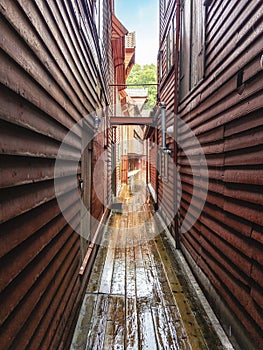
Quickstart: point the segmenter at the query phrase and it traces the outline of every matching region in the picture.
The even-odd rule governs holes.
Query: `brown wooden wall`
[[[174,0],[169,1],[160,1],[160,44],[158,68],[159,94],[159,101],[166,103],[166,128],[174,127],[175,120],[177,89],[177,83],[175,78],[176,62],[176,38],[175,36],[176,26],[174,27],[178,3]],[[166,145],[173,153],[167,157],[168,161],[168,167],[166,172],[164,168],[164,154],[161,150],[162,141],[161,138],[161,121],[159,115],[157,126],[158,130],[157,134],[158,154],[159,175],[157,188],[158,194],[159,209],[163,217],[170,229],[173,236],[175,237],[175,231],[176,231],[174,219],[177,210],[175,198],[176,185],[175,182],[176,180],[174,176],[176,165],[174,159],[174,137],[167,135],[166,140]],[[168,60],[167,39],[169,28],[172,28],[174,37],[173,48],[173,61],[169,68],[168,66]],[[166,2],[166,8],[164,5]]]
[[[263,260],[263,194],[263,167],[263,113],[262,90],[263,73],[259,63],[262,50],[263,7],[262,1],[212,1],[207,10],[206,33],[205,79],[179,104],[179,115],[189,126],[197,136],[205,153],[209,172],[209,188],[204,210],[195,225],[186,233],[181,236],[181,242],[208,278],[219,295],[244,327],[244,331],[252,338],[259,348],[262,343],[263,313],[263,300],[262,296],[263,278],[262,270]],[[190,167],[183,152],[180,152],[178,158],[183,191],[180,209],[181,223],[185,217],[191,198],[193,181]],[[189,152],[195,152],[190,147]]]
[[[255,348],[259,348],[262,343],[263,316],[263,301],[262,297],[263,279],[262,269],[263,259],[263,191],[262,187],[263,141],[263,74],[260,62],[262,51],[263,7],[262,1],[236,0],[226,1],[206,1],[207,9],[205,25],[205,45],[204,76],[192,90],[186,94],[178,104],[178,110],[172,105],[176,98],[176,79],[183,77],[182,73],[159,76],[160,88],[160,100],[166,102],[168,111],[177,111],[179,116],[195,133],[205,153],[209,174],[209,187],[204,209],[193,227],[186,233],[180,235],[181,247],[185,249],[208,279],[218,296],[210,295],[206,285],[211,304],[216,306],[218,315],[225,323],[228,334],[232,332],[241,343],[241,349],[250,349],[253,342]],[[200,172],[200,163],[195,163],[192,170],[185,153],[180,148],[176,157],[182,188],[182,194],[178,219],[179,230],[189,209],[193,191],[193,171]],[[161,64],[166,73],[167,53],[165,39],[172,15],[169,9],[174,13],[173,1],[169,1],[168,10],[163,14],[163,1],[161,1],[160,42],[160,50],[163,56],[159,61],[159,73]],[[163,192],[163,186],[168,187],[163,201],[164,217],[169,214],[175,194],[170,186],[180,187],[175,185],[175,177],[172,170],[168,183],[158,182],[159,193]],[[180,141],[185,143],[188,154],[194,154],[195,150],[188,139],[183,140],[183,133]],[[191,214],[194,219],[199,203],[198,198],[193,201],[194,205]],[[232,317],[225,319],[223,310],[226,305]],[[243,342],[247,335],[252,342],[249,346]],[[182,50],[182,60],[187,61],[187,52]],[[168,117],[167,127],[174,122]],[[199,194],[205,189],[200,184]],[[190,1],[180,1],[181,6]]]
[[[104,49],[109,51],[100,69],[101,55],[99,45],[90,14],[84,6],[85,2],[80,0],[64,1],[24,1],[0,0],[1,19],[0,50],[0,104],[1,128],[0,147],[1,171],[0,182],[1,188],[0,227],[1,300],[0,317],[1,329],[0,333],[1,349],[66,349],[75,315],[78,309],[90,265],[81,279],[78,274],[81,262],[80,238],[73,228],[78,229],[80,224],[79,200],[73,188],[77,180],[73,174],[72,160],[78,157],[81,145],[81,128],[76,132],[63,155],[66,164],[60,179],[61,199],[71,220],[72,229],[63,217],[57,203],[54,190],[54,165],[58,149],[63,138],[75,123],[95,109],[101,107],[110,101],[111,97],[107,89],[107,84],[113,78],[105,74],[113,70],[106,69],[110,62],[110,39]],[[94,199],[93,206],[96,216],[99,220],[104,209]],[[93,157],[99,156],[101,144],[94,143]],[[105,21],[110,25],[111,13],[106,11],[109,17]],[[88,121],[92,126],[92,119],[88,117]]]
[[[160,169],[160,175],[158,179],[158,188],[159,208],[162,215],[167,224],[171,230],[172,235],[175,235],[174,223],[173,218],[175,217],[176,211],[174,198],[175,194],[175,177],[174,179],[175,163],[173,158],[173,154],[169,155],[165,155],[161,150],[162,141],[161,128],[161,122],[159,119],[158,126],[158,146],[159,144],[158,153],[158,162]],[[175,86],[174,71],[174,66],[163,80],[160,90],[160,101],[165,101],[166,105],[166,127],[169,128],[174,126],[174,97]],[[167,134],[166,141],[166,146],[172,150],[173,150],[173,144],[174,138],[168,136]],[[168,162],[168,166],[165,165],[164,157],[166,157]],[[165,171],[165,166],[168,168]]]

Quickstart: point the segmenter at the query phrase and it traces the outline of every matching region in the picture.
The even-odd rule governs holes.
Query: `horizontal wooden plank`
[[[249,331],[255,342],[259,344],[261,338],[260,331],[260,327],[257,327],[257,323],[251,320],[250,314],[252,311],[251,309],[248,314],[243,307],[240,307],[240,305],[234,297],[233,299],[232,293],[229,293],[229,289],[226,288],[218,278],[220,274],[219,270],[215,271],[211,270],[204,260],[200,260],[200,267],[204,270],[211,281],[212,281],[216,288],[221,294],[224,299],[244,326]],[[252,302],[251,297],[246,300],[250,305]],[[237,286],[236,285],[236,290],[239,290]],[[246,297],[246,293],[244,296]]]
[[[253,250],[249,240],[251,232],[251,226],[247,225],[241,221],[239,221],[239,218],[227,218],[227,214],[223,213],[222,215],[222,209],[214,207],[210,208],[207,205],[206,210],[206,215],[202,215],[202,224],[209,228],[220,237],[230,244],[235,248],[241,251],[242,253],[252,259],[252,252]],[[240,230],[239,227],[243,229],[243,231]],[[231,228],[235,226],[235,229]]]
[[[32,237],[26,241],[5,258],[2,259],[3,268],[6,272],[1,279],[0,290],[3,291],[31,262],[44,250],[46,246],[52,242],[58,232],[62,231],[62,229],[66,227],[67,223],[64,217],[60,215],[51,222],[46,225],[43,229],[39,231]],[[72,218],[72,226],[78,227],[79,212],[73,205],[67,212],[68,217],[71,221]],[[28,288],[28,284],[26,287]],[[33,284],[33,278],[32,281]]]
[[[206,226],[202,223],[201,230],[201,240],[207,240],[203,243],[207,246],[207,251],[217,260],[223,265],[227,264],[230,266],[225,268],[228,272],[228,270],[238,279],[244,284],[249,286],[250,282],[250,276],[252,264],[250,257],[243,254],[240,254],[240,250],[228,242],[223,236],[221,237],[217,234],[215,234],[211,228]],[[248,241],[246,245],[249,246],[249,242]],[[205,248],[202,242],[201,246]],[[226,262],[222,261],[226,258]],[[210,247],[212,243],[212,248]]]
[[[27,308],[30,307],[30,288],[35,289],[41,279],[44,278],[47,285],[51,282],[56,272],[56,255],[65,256],[71,251],[71,245],[74,245],[77,236],[73,237],[72,230],[70,227],[64,227],[64,229],[57,233],[57,237],[53,241],[47,248],[50,252],[50,261],[47,255],[47,250],[43,250],[36,258],[23,272],[14,282],[9,288],[5,290],[2,294],[6,301],[6,307],[1,312],[1,323],[7,321],[3,324],[8,327],[12,327],[12,322],[10,322],[10,316],[13,312],[16,316],[17,310],[19,314],[21,305],[27,300]],[[43,285],[42,283],[41,294],[45,293],[45,287],[43,290]],[[36,273],[34,279],[29,273]],[[15,321],[14,327],[19,326]],[[28,309],[29,313],[33,311]],[[37,322],[36,318],[33,322]],[[47,271],[49,271],[49,277],[47,272]],[[29,293],[29,299],[27,298]],[[8,299],[7,296],[11,296]]]
[[[251,185],[263,185],[263,169],[259,168],[259,169],[252,168],[254,169],[239,168],[235,167],[230,169],[225,169],[223,174],[224,180],[225,183],[246,184],[253,186]]]
[[[259,244],[258,241],[252,241],[253,243],[253,253],[252,257],[254,261],[254,263],[259,265],[263,266],[263,262],[262,249],[263,243]]]
[[[4,337],[6,343],[7,342],[14,341],[17,333],[23,326],[29,316],[34,309],[32,305],[36,306],[40,299],[43,294],[45,293],[47,285],[49,285],[52,280],[54,285],[54,281],[52,279],[56,272],[59,267],[53,267],[53,274],[48,274],[46,270],[42,277],[38,282],[38,288],[33,289],[32,291],[27,294],[26,300],[24,300],[19,308],[19,312],[16,312],[15,318],[10,323],[10,318],[3,329],[4,333],[9,335],[8,337]],[[62,250],[61,253],[62,257],[66,252],[67,256],[71,250],[71,260],[73,255],[75,257],[76,251],[79,247],[75,245],[75,249],[72,249],[71,245],[66,247],[65,251]],[[60,285],[62,276],[56,281],[55,279],[55,286]],[[71,236],[72,244],[76,237]],[[64,265],[64,269],[68,270],[68,266]],[[52,268],[52,262],[50,266]]]
[[[224,162],[224,154],[216,153],[218,154],[206,154],[205,157],[206,162],[207,166],[212,167],[219,167],[223,166]],[[189,161],[187,157],[185,155],[180,152],[178,155],[178,164],[181,166],[189,166]],[[194,167],[200,166],[200,156],[198,155],[194,156],[191,156],[191,166],[196,166]],[[201,164],[202,167],[205,165]]]
[[[232,1],[230,0],[226,0],[225,2],[221,4],[217,2],[211,0],[209,6],[207,6],[207,14],[206,27],[207,33],[211,33],[211,41],[213,36],[216,34],[218,27],[219,24],[222,25],[223,19],[225,17],[234,9],[236,4]]]
[[[263,126],[263,120],[262,116],[263,112],[263,109],[260,109],[250,114],[246,114],[243,118],[239,118],[225,125],[225,127],[224,136],[227,137],[237,135],[247,131],[253,129],[259,128]]]
[[[246,202],[231,200],[233,199],[229,198],[224,202],[224,211],[229,212],[238,216],[261,226],[263,226],[262,207],[257,205]]]
[[[55,193],[54,184],[52,180],[44,182],[36,183],[29,185],[25,185],[15,188],[2,190],[1,193],[2,202],[0,206],[1,210],[1,215],[0,222],[2,223],[37,207],[55,198],[56,194]],[[76,187],[76,181],[77,181],[75,177],[70,177],[65,181],[57,182],[56,193],[58,194],[62,193],[65,194],[70,191]]]
[[[254,263],[251,271],[251,276],[256,283],[261,287],[263,287],[263,278],[262,265],[258,264],[259,263]]]
[[[38,109],[23,98],[4,87],[1,85],[0,104],[0,113],[1,119],[6,121],[20,126],[35,132],[41,135],[46,136],[60,142],[64,140],[65,136],[67,136],[67,143],[74,147],[80,148],[80,142],[81,128],[76,125],[74,129],[71,129],[71,135],[67,135],[68,130],[67,128],[59,123],[59,121],[54,119],[40,110]]]
[[[263,106],[262,100],[260,97],[262,93],[262,86],[261,81],[263,74],[262,72],[255,79],[246,84],[245,90],[241,96],[236,93],[236,91],[232,91],[232,93],[227,94],[224,98],[223,103],[218,103],[214,105],[210,106],[210,108],[202,112],[201,117],[193,119],[189,125],[191,129],[198,133],[202,130],[202,133],[206,130],[210,130],[215,127],[231,122],[233,120],[241,117],[258,110]],[[192,116],[196,115],[196,111],[192,111]],[[197,129],[201,125],[201,130]],[[203,126],[204,123],[206,123],[205,128]]]
[[[263,147],[261,146],[257,146],[249,149],[239,149],[233,152],[229,152],[225,154],[225,165],[228,166],[247,166],[262,165],[262,157]]]
[[[81,116],[79,113],[76,121],[60,106],[40,87],[32,80],[28,74],[24,71],[10,59],[10,57],[6,55],[1,51],[0,56],[1,64],[2,68],[0,74],[0,82],[19,95],[27,99],[31,103],[44,112],[59,121],[62,120],[62,124],[67,126],[69,130],[72,128],[75,122],[80,120]],[[34,95],[32,95],[32,90],[34,91]]]
[[[152,125],[153,123],[153,119],[148,117],[138,117],[134,116],[130,117],[120,116],[121,117],[114,116],[112,117],[110,117],[110,121],[111,125],[115,126],[120,125]]]
[[[252,238],[258,242],[262,244],[263,244],[263,236],[260,230],[258,229],[253,229],[251,236],[251,238]]]
[[[227,197],[234,199],[238,199],[240,203],[245,202],[256,204],[259,206],[259,211],[262,206],[263,200],[263,195],[261,192],[262,187],[260,186],[255,186],[257,185],[252,186],[251,184],[247,185],[238,183],[239,184],[235,184],[231,183],[233,184],[227,184],[224,188],[224,196]]]
[[[231,151],[239,149],[248,148],[250,147],[263,145],[263,127],[257,127],[257,128],[250,130],[247,131],[243,133],[239,134],[238,138],[237,139],[236,135],[226,138],[224,144],[224,148],[225,152]]]
[[[39,206],[1,225],[1,234],[0,257],[8,254],[10,251],[23,242],[49,222],[53,220],[56,216],[60,214],[60,209],[57,203],[56,198]],[[74,192],[69,192],[64,196],[60,198],[62,204],[65,208],[70,207],[74,202],[77,206],[78,195]],[[27,223],[30,222],[30,225]],[[45,215],[41,214],[45,213]]]
[[[256,302],[259,308],[261,307],[262,309],[263,301],[262,290],[263,289],[256,286],[253,286],[251,292],[251,297],[253,298],[254,302]]]
[[[40,158],[34,157],[21,157],[0,155],[1,171],[0,185],[2,189],[3,188],[16,186],[51,180],[54,179],[54,175],[55,161],[51,159]],[[73,176],[81,173],[79,168],[76,169],[76,164],[73,162],[65,160],[64,164],[60,167],[58,172],[56,173],[58,177],[67,176]],[[12,169],[12,173],[10,173],[10,169]]]
[[[64,277],[56,293],[56,298],[52,298],[52,303],[50,306],[50,313],[45,315],[48,323],[49,321],[49,326],[45,335],[42,341],[43,348],[57,348],[62,343],[60,338],[63,338],[65,331],[70,328],[70,323],[68,326],[66,322],[63,322],[62,315],[65,315],[65,319],[69,321],[71,317],[71,311],[69,306],[74,304],[76,302],[79,291],[78,287],[79,283],[76,272],[79,266],[78,264],[79,252],[76,248],[74,258],[70,261],[69,257],[65,261],[65,265],[68,266],[67,276]],[[51,316],[55,310],[57,318],[53,318],[51,324],[50,322]],[[40,342],[38,336],[37,337],[36,343]],[[67,340],[69,343],[70,339]],[[32,349],[34,348],[32,345]]]
[[[45,136],[40,135],[30,130],[22,128],[14,124],[11,124],[0,120],[0,123],[2,134],[0,142],[1,150],[1,154],[28,156],[44,158],[51,158],[55,159],[57,156],[61,143],[60,143],[53,139]],[[76,148],[69,145],[65,142],[60,150],[60,158],[70,159],[75,160],[80,158],[81,152],[81,145],[79,140],[79,147]]]
[[[203,145],[211,142],[222,141],[225,135],[224,127],[222,126],[218,126],[220,127],[210,130],[207,131],[203,134],[199,134],[196,131],[195,135],[197,136],[198,135],[198,140],[202,146]]]
[[[254,304],[247,290],[242,288],[238,282],[229,275],[227,271],[223,269],[212,260],[210,256],[206,255],[205,258],[206,262],[210,265],[211,269],[217,274],[218,278],[228,289],[230,293],[228,294],[234,296],[235,299],[239,308],[239,309],[243,311],[242,308],[246,308],[250,316],[251,316],[255,323],[261,326],[263,322],[262,316],[260,312]],[[240,320],[241,322],[244,320]]]
[[[78,94],[80,100],[91,113],[90,106],[97,102],[89,102],[92,91],[92,89],[87,93],[88,91],[82,81],[85,77],[85,75],[81,76],[75,68],[76,66],[74,62],[70,60],[70,55],[68,55],[68,48],[64,45],[61,51],[54,41],[54,37],[58,36],[57,28],[53,27],[51,32],[48,28],[52,25],[53,22],[45,23],[45,16],[43,20],[35,4],[33,3],[27,4],[23,1],[19,2],[27,16],[25,16],[17,4],[13,2],[6,2],[5,0],[3,6],[8,6],[13,11],[5,11],[4,14],[8,21],[16,30],[19,35],[28,45],[30,49],[34,52],[41,62],[55,79],[55,81],[60,81],[64,91],[68,94],[69,98],[77,105],[81,106],[76,98],[76,94]],[[64,40],[59,43],[64,44]],[[44,13],[47,17],[48,12]],[[64,74],[63,76],[61,73],[61,69]],[[71,87],[67,85],[70,83]],[[29,23],[32,22],[33,26]],[[86,97],[84,94],[85,90]]]
[[[203,113],[204,109],[207,110],[212,107],[215,102],[219,102],[225,96],[236,90],[235,80],[239,71],[238,67],[242,67],[246,65],[250,62],[256,67],[256,70],[252,70],[252,75],[248,77],[251,80],[258,78],[259,79],[262,74],[260,67],[255,62],[261,51],[261,42],[258,36],[253,47],[255,54],[251,57],[249,50],[239,57],[235,64],[228,59],[223,62],[216,72],[216,80],[214,74],[209,75],[201,85],[184,101],[180,104],[179,109],[180,115],[184,116],[184,120],[187,122],[195,118],[196,113]],[[247,40],[247,46],[251,45],[251,41]],[[199,108],[194,113],[190,113],[196,108]],[[229,88],[225,83],[230,83]],[[213,89],[208,88],[212,85]],[[248,70],[250,71],[250,67],[248,66]],[[222,90],[220,95],[220,89]],[[217,98],[217,93],[219,94]]]
[[[47,71],[43,67],[40,61],[36,58],[34,54],[30,49],[11,28],[6,22],[0,20],[0,24],[2,29],[3,29],[0,43],[0,47],[4,48],[6,54],[10,57],[26,71],[34,80],[37,83],[45,89],[71,116],[75,116],[76,120],[78,120],[78,112],[84,115],[88,113],[87,109],[83,107],[72,93],[70,95],[70,100],[61,88],[60,84],[58,84],[58,79],[53,79]],[[79,110],[77,111],[75,106],[73,104],[74,101]],[[70,90],[66,85],[66,91]]]
[[[63,332],[59,331],[61,320],[61,315],[63,315],[63,311],[68,318],[70,310],[66,308],[69,303],[69,300],[73,298],[76,300],[77,293],[76,289],[79,283],[76,279],[76,270],[78,266],[76,263],[78,256],[78,243],[72,244],[70,252],[64,260],[63,259],[64,265],[58,271],[62,277],[61,281],[58,277],[58,273],[53,277],[58,279],[56,283],[50,283],[48,293],[46,293],[41,301],[33,310],[33,312],[30,316],[30,322],[21,329],[18,336],[15,340],[14,345],[22,346],[23,344],[32,350],[34,348],[32,336],[36,328],[36,324],[34,321],[34,317],[38,323],[40,319],[43,329],[40,331],[46,331],[45,327],[47,323],[43,322],[47,319],[50,324],[50,316],[55,311],[58,315],[56,319],[52,317],[52,321],[56,328],[59,338]],[[54,336],[50,336],[46,333],[45,341],[51,343],[55,338]],[[39,335],[37,343],[38,345],[41,339],[41,338]],[[46,306],[51,298],[51,302],[48,306],[48,310]],[[63,308],[62,312],[58,309]],[[65,321],[63,325],[65,328]]]
[[[222,29],[220,31],[214,32],[213,40],[210,39],[213,34],[213,32],[208,33],[207,40],[208,44],[206,56],[207,56],[207,61],[206,63],[208,67],[219,54],[222,61],[226,55],[240,45],[240,43],[246,36],[250,34],[250,30],[252,26],[255,27],[260,17],[260,13],[262,12],[262,7],[259,3],[255,2],[252,4],[247,1],[243,1],[232,5],[235,7],[235,10],[230,17],[225,13],[219,20],[215,27],[220,25]],[[230,5],[227,10],[230,10]],[[222,22],[224,24],[222,27]],[[233,44],[234,41],[235,47]]]

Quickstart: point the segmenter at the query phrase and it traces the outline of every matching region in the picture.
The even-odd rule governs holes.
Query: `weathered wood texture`
[[[110,29],[111,21],[110,2],[104,2],[108,7],[105,11],[105,45],[106,55],[99,46],[98,36],[88,7],[84,8],[86,2],[77,0],[67,1],[24,1],[0,0],[1,17],[0,22],[1,29],[0,42],[1,49],[0,58],[0,98],[1,136],[0,140],[1,160],[0,194],[1,198],[0,260],[1,266],[1,348],[6,349],[44,349],[66,348],[70,329],[79,306],[84,284],[87,279],[88,268],[81,281],[78,275],[81,259],[81,240],[76,231],[80,223],[79,199],[73,189],[77,180],[74,174],[74,160],[79,158],[81,143],[81,129],[76,129],[69,142],[67,149],[62,155],[65,161],[60,180],[61,199],[71,220],[71,227],[66,221],[59,210],[54,189],[54,165],[60,143],[75,123],[110,101],[112,97],[106,86],[113,79],[110,75],[111,54]],[[92,197],[93,214],[100,220],[103,209],[97,198]],[[100,156],[102,145],[94,140],[93,158]],[[86,119],[92,130],[92,118]]]
[[[183,285],[179,275],[184,275],[175,259],[175,255],[165,236],[159,234],[156,222],[151,212],[153,208],[144,202],[144,190],[140,187],[139,192],[134,191],[132,197],[130,190],[127,185],[123,185],[119,199],[123,201],[123,210],[121,214],[112,214],[109,220],[87,288],[70,350],[101,349],[177,349],[222,349],[218,338],[213,333],[212,327],[207,320],[200,324],[197,316],[203,313],[203,309],[193,304],[194,297],[189,295],[187,284]],[[140,184],[145,175],[143,170],[135,175],[134,181],[140,180]],[[204,331],[207,339],[203,338]]]
[[[177,82],[175,72],[177,69],[177,47],[178,43],[176,41],[176,18],[178,10],[178,2],[174,0],[168,2],[160,1],[160,43],[158,69],[159,93],[159,101],[166,103],[166,127],[175,128],[175,121],[177,90]],[[161,150],[162,141],[161,128],[161,117],[158,118],[157,127],[158,130],[156,143],[158,144],[157,161],[159,175],[154,187],[158,194],[158,203],[159,209],[166,223],[169,227],[173,236],[175,237],[176,228],[174,219],[177,209],[176,200],[175,202],[176,180],[175,174],[176,168],[176,164],[174,160],[174,145],[175,136],[171,134],[166,136],[166,146],[173,152],[170,156],[166,156]],[[173,58],[172,63],[168,68],[168,60],[167,39],[169,30],[173,31]],[[165,163],[165,156],[167,160],[167,166]],[[151,179],[155,179],[153,175]]]
[[[260,63],[262,52],[263,8],[262,1],[236,0],[206,2],[207,8],[205,30],[205,77],[178,104],[178,115],[193,131],[201,144],[207,160],[209,175],[209,186],[204,210],[192,228],[180,236],[181,242],[191,254],[197,265],[201,268],[232,313],[236,315],[245,334],[258,346],[262,344],[263,312],[262,286],[263,242],[263,198],[262,194],[263,134],[263,73]],[[193,192],[193,173],[200,173],[200,163],[190,164],[186,154],[179,148],[176,165],[179,172],[182,191],[178,222],[179,229],[189,209]],[[173,1],[170,1],[165,13],[163,9],[164,1],[160,1],[160,48],[163,58],[158,62],[163,66],[162,71],[166,73],[167,57],[165,38],[172,19]],[[161,197],[164,217],[169,217],[179,185],[175,183],[175,174],[172,170],[167,183],[158,180],[158,191],[166,194]],[[177,78],[172,72],[159,76],[160,88],[160,100],[166,102],[168,111],[177,112],[172,105],[176,99],[175,82]],[[185,145],[187,153],[192,155],[196,152],[189,139],[184,139],[183,132],[179,141]],[[192,219],[198,210],[199,200],[193,200]],[[168,118],[167,126],[172,125],[172,119]],[[181,1],[181,6],[191,1]],[[202,184],[199,189],[200,194],[204,188]],[[183,51],[182,57],[187,61]]]
[[[263,220],[262,172],[263,156],[263,113],[262,90],[263,73],[259,63],[262,52],[263,10],[262,1],[245,1],[213,1],[207,10],[206,33],[205,78],[179,105],[179,115],[195,133],[206,155],[209,173],[209,185],[206,203],[201,215],[193,227],[186,233],[181,236],[181,241],[209,279],[214,287],[257,345],[262,344],[263,312],[263,300],[260,294],[263,284],[262,268],[263,248],[262,244]],[[192,171],[185,154],[181,151],[178,158],[183,193],[180,208],[180,223],[183,221],[191,201],[193,184],[192,172],[200,168],[200,164],[194,164]],[[189,142],[188,152],[194,152]]]

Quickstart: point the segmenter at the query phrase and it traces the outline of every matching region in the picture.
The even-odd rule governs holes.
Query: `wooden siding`
[[[263,118],[262,87],[263,73],[259,63],[262,52],[263,6],[261,1],[245,1],[213,1],[207,10],[206,27],[206,46],[205,79],[179,104],[179,116],[185,121],[198,137],[206,156],[209,173],[209,188],[204,210],[194,226],[186,233],[181,235],[181,242],[185,247],[208,278],[219,295],[244,328],[243,334],[248,334],[258,349],[262,343],[263,313],[263,300],[261,294],[263,283],[262,269],[263,243],[262,239],[263,225],[262,215],[263,207],[262,185],[263,143]],[[180,224],[183,221],[191,201],[193,184],[192,171],[201,167],[196,163],[192,170],[184,153],[180,150],[178,158],[183,193],[180,208]],[[234,334],[236,329],[232,327]]]
[[[168,63],[167,50],[167,37],[169,28],[173,28],[173,25],[177,26],[176,15],[177,17],[178,2],[172,0],[167,2],[166,12],[163,12],[164,2],[160,0],[161,12],[161,25],[160,48],[159,57],[162,57],[159,63],[158,75],[159,87],[159,101],[166,103],[166,128],[173,127],[175,131],[175,121],[177,94],[177,81],[175,72],[177,71],[177,48],[176,37],[174,36],[173,58],[174,57],[173,65],[168,70],[167,61]],[[176,168],[175,157],[174,137],[167,135],[166,140],[166,145],[172,152],[172,154],[168,156],[168,168],[167,177],[164,179],[164,159],[165,155],[160,151],[158,156],[162,158],[161,173],[158,179],[157,189],[158,195],[158,205],[163,218],[169,227],[174,238],[177,230],[175,220],[177,209],[177,203],[175,199],[177,190],[175,173]],[[158,136],[157,143],[160,149],[162,143],[161,136],[161,132],[158,131]],[[161,130],[161,121],[159,116],[157,124],[158,130]],[[161,70],[162,75],[159,74]]]
[[[174,125],[175,132],[180,135],[173,117],[176,113],[195,133],[205,153],[209,174],[209,187],[204,209],[200,217],[188,232],[180,235],[180,244],[194,260],[196,265],[207,277],[222,303],[214,299],[214,295],[207,295],[228,333],[230,329],[243,348],[259,348],[262,343],[263,315],[263,300],[261,295],[263,283],[262,266],[263,198],[262,194],[263,134],[263,73],[260,63],[262,51],[263,9],[262,1],[206,1],[205,38],[204,78],[196,83],[190,73],[191,69],[195,75],[194,61],[187,64],[190,57],[191,40],[186,41],[190,46],[181,47],[181,68],[189,77],[189,82],[182,84],[182,77],[175,65],[169,73],[167,68],[166,36],[176,9],[176,2],[168,1],[168,9],[164,12],[164,1],[160,1],[159,95],[159,100],[167,103],[167,127]],[[176,214],[176,196],[180,194],[180,185],[183,189],[178,216],[170,228],[175,238],[189,209],[192,219],[197,214],[199,202],[197,198],[193,200],[193,175],[200,172],[200,163],[190,164],[185,152],[175,144],[173,149],[171,140],[167,137],[166,142],[169,148],[174,150],[174,157],[179,174],[178,180],[173,166],[169,167],[168,182],[159,177],[157,184],[159,206],[162,201],[162,215],[167,219],[173,208]],[[196,151],[191,146],[191,140],[185,139],[183,133],[179,142],[185,144],[190,155]],[[177,78],[181,80],[180,94],[184,98],[177,103]],[[229,319],[223,311],[225,306],[233,316]],[[191,1],[180,1],[181,6],[187,8]],[[196,84],[190,92],[190,76]],[[155,175],[152,169],[151,181],[154,186]],[[180,24],[177,20],[177,32],[181,34]],[[159,132],[158,144],[161,148],[161,136]],[[204,190],[204,185],[200,184],[199,192]],[[202,6],[204,1],[194,2]],[[191,199],[194,205],[190,208]]]
[[[160,210],[164,219],[169,227],[171,228],[171,232],[173,236],[175,235],[174,224],[173,219],[176,213],[175,203],[174,199],[175,181],[174,175],[175,165],[172,155],[166,155],[160,150],[162,142],[161,137],[161,132],[158,132],[159,157],[163,158],[162,159],[161,164],[161,173],[159,177],[158,186],[158,194],[159,204]],[[174,93],[175,89],[174,68],[173,66],[168,74],[165,78],[164,84],[161,85],[160,94],[160,100],[165,101],[166,105],[166,124],[167,128],[174,126],[174,121],[175,117],[174,110]],[[166,145],[172,149],[173,149],[173,138],[170,138],[167,134],[166,141]],[[168,161],[168,170],[166,178],[165,176],[164,161],[164,157],[167,157]],[[161,122],[159,119],[158,124],[158,128],[161,129]]]
[[[54,189],[54,165],[59,146],[64,137],[74,124],[96,109],[106,105],[112,98],[112,92],[108,91],[107,84],[113,81],[111,63],[111,45],[109,28],[105,28],[106,49],[108,53],[101,67],[101,53],[90,11],[84,8],[85,2],[78,0],[68,2],[54,1],[24,1],[0,0],[1,21],[0,52],[1,69],[0,74],[0,105],[1,127],[0,147],[1,170],[0,185],[1,206],[0,210],[1,218],[0,239],[1,287],[0,336],[2,349],[66,349],[71,333],[71,328],[82,297],[84,285],[90,270],[90,262],[81,278],[78,273],[82,261],[80,236],[75,232],[80,226],[80,209],[78,196],[73,189],[76,182],[72,160],[77,159],[81,146],[81,129],[77,130],[70,140],[67,149],[63,155],[67,165],[61,174],[60,184],[61,198],[71,219],[71,228],[62,215],[56,200]],[[103,210],[94,197],[92,204],[97,220],[101,217]],[[100,154],[102,145],[95,142],[93,153],[94,162]],[[110,25],[111,14],[107,8],[105,23]],[[86,118],[92,130],[92,118]],[[95,256],[96,248],[92,251],[91,262]],[[78,172],[81,178],[81,167]]]

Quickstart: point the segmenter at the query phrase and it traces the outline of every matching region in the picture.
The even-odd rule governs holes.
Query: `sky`
[[[143,65],[152,63],[156,64],[157,58],[159,35],[159,23],[158,18],[159,0],[115,0],[115,15],[129,32],[136,31],[136,48],[135,59],[136,63]]]

